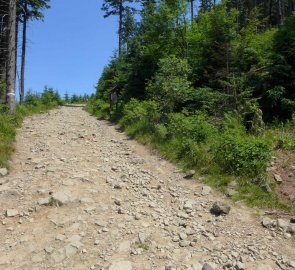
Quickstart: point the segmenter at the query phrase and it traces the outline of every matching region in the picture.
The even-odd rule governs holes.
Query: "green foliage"
[[[214,136],[215,130],[213,126],[209,123],[208,119],[205,115],[200,113],[198,114],[187,116],[182,113],[172,113],[168,115],[168,123],[167,127],[168,133],[171,137],[176,137],[180,139],[188,138],[198,143],[206,142],[210,138]]]
[[[141,102],[135,99],[131,99],[129,103],[128,103],[124,106],[123,115],[122,119],[120,120],[120,124],[124,127],[132,125],[139,122],[147,122],[151,124],[152,126],[158,122],[160,118],[159,107],[159,106],[156,102],[150,101],[145,101]]]
[[[266,170],[272,151],[278,149],[295,150],[294,129],[290,121],[295,109],[295,39],[295,15],[289,16],[280,27],[273,27],[269,24],[280,24],[281,18],[276,18],[271,7],[262,10],[257,4],[238,3],[234,1],[223,1],[216,3],[209,0],[201,1],[198,15],[188,24],[188,0],[162,1],[143,1],[139,20],[136,24],[132,12],[121,21],[125,33],[123,50],[119,57],[113,57],[100,78],[96,90],[96,95],[87,105],[92,113],[105,118],[116,119],[128,134],[144,143],[149,143],[158,150],[161,155],[180,164],[183,168],[194,168],[211,179],[211,185],[224,188],[230,180],[237,178],[242,185],[236,198],[242,198],[252,204],[283,207],[274,195],[265,194],[260,186],[266,182]],[[112,115],[108,113],[110,92],[115,86],[119,89],[118,103]],[[119,1],[108,0],[109,6],[104,10],[118,16]],[[269,123],[278,122],[274,128],[268,128]]]
[[[3,100],[1,100],[3,96],[4,97],[5,96],[6,86],[5,82],[0,80],[0,103],[5,101]]]
[[[270,90],[265,94],[265,100],[263,105],[267,113],[266,116],[268,120],[273,120],[275,117],[281,120],[290,119],[295,109],[295,93],[294,95],[295,80],[295,15],[290,16],[292,17],[287,18],[284,24],[279,28],[274,37],[272,61],[269,67],[270,75],[268,82]]]
[[[172,112],[178,108],[190,99],[193,92],[190,82],[188,80],[188,76],[190,72],[190,69],[186,60],[180,59],[174,56],[170,56],[170,57],[159,60],[159,69],[151,81],[148,83],[147,88],[148,96],[153,100],[159,103],[163,111],[168,112]]]
[[[48,106],[53,105],[53,106],[57,105],[61,105],[62,103],[61,98],[58,92],[59,91],[55,91],[51,88],[45,87],[45,88],[42,94],[41,95],[41,101],[44,105]]]
[[[107,104],[104,100],[98,99],[96,99],[95,96],[91,96],[86,106],[86,110],[93,115],[94,115],[100,118],[107,119],[109,118],[110,107],[108,102]]]
[[[224,172],[240,176],[249,177],[249,181],[257,181],[257,183],[262,184],[265,179],[267,165],[271,158],[271,146],[261,138],[249,135],[247,135],[243,126],[234,118],[229,117],[225,124],[223,133],[216,146],[215,160]]]

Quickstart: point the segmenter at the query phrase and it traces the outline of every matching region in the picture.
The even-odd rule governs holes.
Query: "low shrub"
[[[86,110],[92,115],[94,115],[100,118],[107,119],[109,118],[110,107],[108,103],[103,100],[99,99],[95,99],[95,97],[91,97],[89,101],[86,106]]]
[[[169,135],[172,137],[184,138],[188,138],[198,143],[206,142],[210,138],[214,136],[215,132],[215,128],[209,122],[206,116],[201,113],[189,116],[187,116],[182,113],[171,113],[168,117],[168,127],[167,127]]]
[[[215,160],[222,170],[226,173],[233,174],[239,176],[249,177],[253,182],[253,180],[260,181],[265,178],[267,165],[271,158],[271,146],[262,139],[252,136],[243,136],[236,134],[230,133],[226,133],[221,136],[219,142],[218,140],[217,147],[215,153]]]
[[[141,102],[135,99],[131,99],[130,102],[125,105],[123,111],[123,116],[120,121],[120,124],[124,127],[126,127],[134,124],[141,121],[144,122],[154,128],[157,123],[159,122],[160,118],[160,114],[158,109],[158,105],[156,102],[152,101],[145,101]]]

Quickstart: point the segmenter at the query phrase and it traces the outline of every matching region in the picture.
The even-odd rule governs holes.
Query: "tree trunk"
[[[283,21],[282,10],[282,5],[281,0],[278,0],[278,25],[281,25]]]
[[[122,31],[123,15],[123,0],[120,0],[119,15],[119,29],[118,33],[119,39],[119,49],[118,47],[119,53],[119,57],[121,56],[122,44]]]
[[[15,52],[15,74],[16,74],[15,76],[17,77],[17,64],[18,48],[18,33],[19,27],[18,16],[16,13],[16,24],[15,39],[15,49],[16,47]],[[18,0],[16,0],[16,5],[18,5]]]
[[[269,24],[272,25],[273,25],[272,14],[273,4],[273,0],[270,0],[269,3]]]
[[[9,0],[9,12],[8,33],[8,55],[7,64],[6,85],[7,88],[6,93],[6,101],[12,114],[15,110],[16,105],[15,94],[15,88],[16,72],[15,68],[16,58],[15,50],[16,52],[16,41],[15,43],[16,35],[16,0]]]
[[[26,42],[27,36],[26,38],[27,28],[27,19],[28,21],[27,14],[27,2],[25,1],[24,11],[23,22],[22,42],[22,46],[21,63],[21,73],[20,92],[20,103],[23,103],[24,99],[25,91],[25,68],[26,50]]]
[[[193,27],[194,15],[194,4],[193,6],[194,0],[192,0],[190,1],[191,7],[191,24]]]

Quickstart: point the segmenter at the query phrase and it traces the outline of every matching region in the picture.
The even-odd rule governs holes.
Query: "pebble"
[[[117,261],[119,262],[114,262],[110,265],[109,270],[130,270],[134,269],[132,267],[132,263],[129,261]]]
[[[273,270],[273,268],[269,265],[264,264],[260,264],[258,265],[256,270]]]
[[[19,211],[15,209],[7,209],[6,212],[6,217],[15,217],[19,215]]]
[[[5,168],[0,168],[0,177],[3,177],[7,175],[8,174],[8,170]]]
[[[212,206],[210,210],[211,213],[218,216],[220,215],[224,215],[229,214],[230,210],[230,206],[225,203],[219,202],[215,202]]]
[[[279,184],[281,184],[283,181],[282,177],[280,175],[276,174],[274,176],[275,181]]]
[[[196,173],[195,170],[190,170],[186,172],[184,177],[185,179],[189,179],[193,177],[195,174]]]
[[[205,196],[210,194],[212,189],[210,188],[212,187],[207,186],[203,186],[201,191],[201,195]]]

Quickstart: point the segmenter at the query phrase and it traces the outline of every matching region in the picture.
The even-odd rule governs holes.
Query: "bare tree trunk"
[[[286,15],[290,16],[294,10],[294,7],[293,0],[288,0],[288,14]]]
[[[16,41],[15,43],[16,35],[16,0],[9,0],[9,12],[8,33],[8,55],[7,64],[6,85],[7,88],[6,93],[6,101],[12,114],[15,110],[16,105],[15,94],[15,88],[16,72],[15,68],[16,58],[15,50],[16,52]]]
[[[24,11],[23,24],[22,42],[22,46],[21,65],[21,73],[20,92],[20,103],[23,103],[24,99],[25,91],[25,68],[26,50],[26,45],[27,21],[27,2],[25,1]]]
[[[190,0],[191,8],[191,24],[193,27],[194,15],[194,0]]]
[[[119,57],[121,56],[122,44],[122,32],[123,16],[123,0],[120,0],[119,15],[119,34],[118,32],[119,38]]]
[[[273,0],[270,0],[269,5],[269,24],[272,25],[273,24],[272,15],[273,4]]]
[[[281,25],[283,21],[282,10],[282,5],[281,0],[278,0],[278,24]]]

